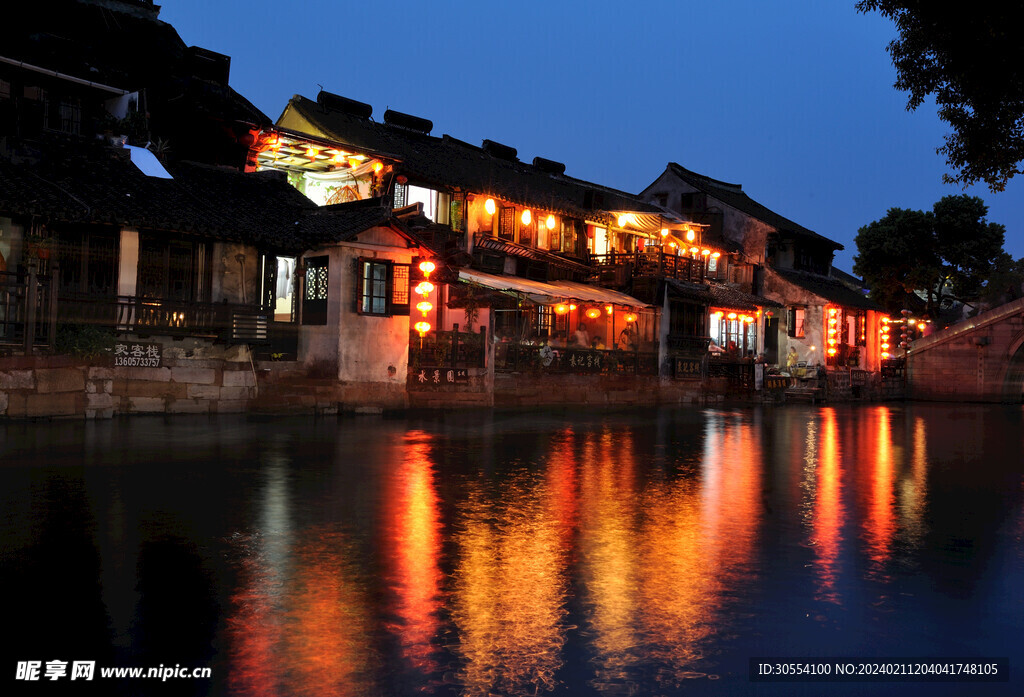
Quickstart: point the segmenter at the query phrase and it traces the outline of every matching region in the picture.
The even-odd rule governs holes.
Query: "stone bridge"
[[[907,392],[910,399],[1021,403],[1024,392],[1024,299],[1019,299],[985,312],[911,343],[907,363]]]

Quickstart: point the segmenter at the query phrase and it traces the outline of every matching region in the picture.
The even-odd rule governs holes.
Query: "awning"
[[[609,289],[570,281],[541,282],[513,276],[497,275],[474,270],[463,269],[458,272],[460,281],[504,292],[525,294],[539,304],[554,304],[571,300],[601,304],[609,304],[625,306],[633,308],[648,307],[646,303],[626,294]]]

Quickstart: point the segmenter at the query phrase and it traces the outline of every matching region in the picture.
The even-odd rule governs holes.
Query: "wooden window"
[[[310,257],[305,260],[305,287],[303,297],[302,323],[308,325],[327,325],[328,284],[329,260],[328,256]]]
[[[805,309],[801,308],[790,308],[788,311],[788,336],[796,338],[803,338],[805,335]]]
[[[356,312],[360,314],[378,316],[408,315],[410,304],[410,264],[399,264],[386,260],[361,258],[356,261],[357,267]]]
[[[404,207],[407,205],[408,197],[408,186],[403,184],[395,184],[394,188],[393,203],[393,209],[399,209]]]
[[[182,301],[196,301],[205,302],[210,300],[210,285],[212,269],[209,263],[209,244],[180,239],[167,239],[160,235],[142,233],[140,239],[137,285],[137,293],[140,297]]]
[[[390,314],[395,315],[408,315],[410,311],[410,264],[405,264],[393,263],[391,266],[392,278],[391,309]]]
[[[499,216],[498,237],[510,241],[515,241],[516,227],[516,209],[513,207],[504,207],[500,209]]]
[[[537,227],[538,222],[535,214],[528,225],[520,224],[519,229],[519,238],[518,242],[523,245],[529,247],[536,247]]]

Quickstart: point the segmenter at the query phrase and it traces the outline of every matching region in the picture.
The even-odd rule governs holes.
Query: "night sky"
[[[885,46],[896,35],[893,24],[876,14],[856,14],[853,0],[839,2],[742,0],[639,2],[559,0],[545,2],[373,1],[165,0],[159,17],[175,26],[184,41],[232,56],[231,85],[274,120],[294,93],[313,98],[322,88],[372,105],[378,121],[387,107],[433,120],[433,135],[449,134],[475,144],[486,138],[513,146],[525,162],[538,155],[566,163],[568,175],[637,193],[655,179],[670,160],[696,172],[742,186],[748,195],[773,210],[846,246],[836,257],[836,266],[851,270],[856,230],[896,207],[927,210],[944,195],[963,193],[959,186],[942,184],[946,161],[935,152],[947,131],[930,100],[913,113],[905,111],[906,95],[894,89],[895,72]],[[1019,176],[999,195],[980,185],[967,190],[989,204],[989,220],[1007,226],[1007,252],[1024,257],[1024,176]]]

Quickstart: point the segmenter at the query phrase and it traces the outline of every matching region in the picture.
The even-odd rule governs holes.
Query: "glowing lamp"
[[[422,301],[416,305],[416,309],[420,311],[425,316],[429,311],[433,309],[433,305],[427,301]]]
[[[434,290],[434,285],[428,281],[423,281],[418,284],[414,289],[415,292],[422,295],[427,295]]]
[[[383,163],[379,162],[380,161],[375,161],[373,165],[373,171],[378,174],[382,171],[384,167]]]
[[[727,316],[729,320],[736,319],[737,315],[738,314],[734,312],[730,312]]]
[[[721,253],[716,251],[714,252],[712,252],[711,256],[712,258],[717,259],[721,256]]]
[[[695,247],[691,247],[689,251],[690,251],[690,253],[695,255],[699,253],[699,248]]]
[[[887,359],[888,358],[890,354],[888,352],[884,352],[881,354],[883,359]]]
[[[714,317],[718,319],[722,318],[724,314],[722,311],[717,311],[712,314],[712,317]]]
[[[626,214],[624,214],[617,217],[618,228],[624,227],[628,221],[628,218]]]
[[[429,261],[424,261],[419,264],[419,269],[425,276],[429,277],[430,273],[434,271],[436,267],[434,263],[428,260]]]
[[[835,308],[829,308],[829,310],[828,311],[830,316],[835,316],[837,313],[837,309]]]
[[[705,248],[701,250],[701,255],[706,257],[707,256],[711,255],[711,251],[710,250]]]
[[[611,305],[606,305],[604,309],[607,314],[610,315],[613,313],[613,306]]]
[[[496,211],[496,204],[492,198],[487,198],[484,205],[485,210],[488,215],[493,215]]]
[[[569,307],[564,304],[559,304],[554,307],[556,314],[565,314],[569,311]]]
[[[673,249],[677,248],[677,246],[675,242],[670,242],[669,245],[669,247]]]
[[[590,308],[585,313],[588,318],[593,319],[598,318],[601,314],[600,310],[596,308]]]
[[[531,210],[527,209],[522,212],[521,219],[523,225],[530,225],[532,220]]]
[[[574,304],[570,303],[569,306],[569,310],[571,311],[575,311],[577,308],[578,307]]]
[[[361,162],[358,158],[354,157],[348,158],[348,163],[349,167],[354,169],[360,166]]]
[[[308,147],[305,152],[305,156],[311,159],[315,159],[319,154],[319,150],[314,147]]]
[[[624,317],[624,318],[627,323],[631,323],[636,321],[637,317],[635,314],[631,313],[627,313]]]
[[[923,332],[926,326],[924,322],[922,322],[917,325],[918,329],[918,330]]]
[[[696,236],[694,231],[691,229],[687,229],[685,237],[686,237],[687,242],[688,242],[692,243],[695,239]]]
[[[829,348],[827,352],[828,352],[828,355],[832,356],[836,355],[837,351],[837,349],[833,348]]]
[[[421,338],[432,328],[429,322],[422,321],[418,322],[414,325],[414,328],[419,334]]]
[[[751,316],[744,316],[743,321],[746,323],[752,323],[755,319]]]
[[[667,237],[668,233],[669,235],[669,231],[667,228],[663,228],[659,231],[662,237]]]
[[[344,152],[337,152],[331,159],[333,163],[341,165],[345,163],[346,158]]]
[[[886,342],[881,344],[881,348],[886,349],[890,348],[890,344]]]
[[[549,215],[546,220],[545,224],[548,230],[554,230],[556,222],[554,215]]]

